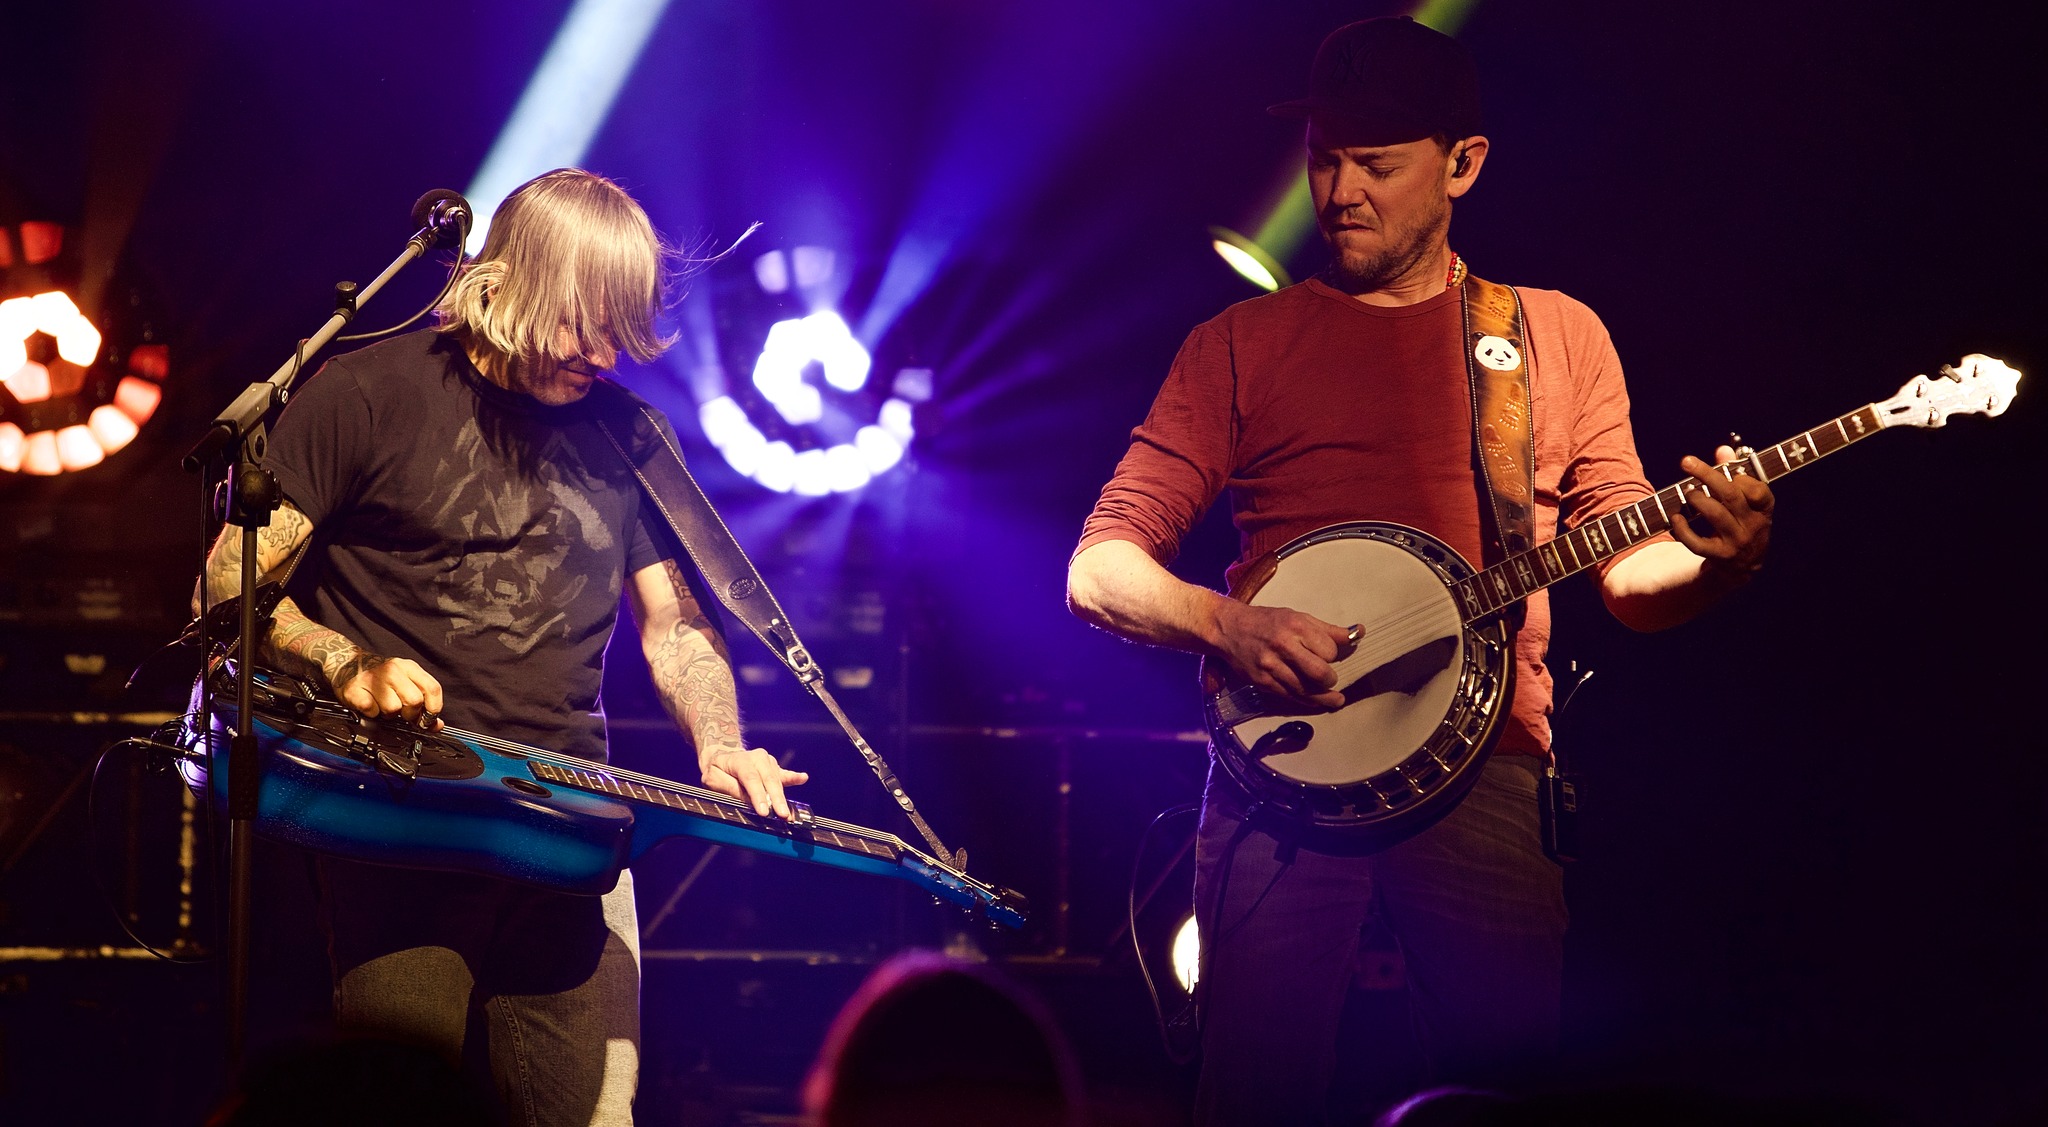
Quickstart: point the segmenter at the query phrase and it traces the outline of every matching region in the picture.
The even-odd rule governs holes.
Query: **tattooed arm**
[[[294,550],[310,536],[313,527],[310,519],[288,501],[283,501],[267,526],[258,530],[257,543],[258,584],[279,578],[279,572]],[[226,525],[222,530],[207,559],[204,579],[209,603],[217,604],[240,594],[243,530],[236,525]],[[198,591],[195,586],[192,610],[197,615],[199,608]]]
[[[414,661],[368,653],[339,633],[310,620],[289,597],[278,603],[261,650],[262,659],[280,670],[323,682],[336,698],[365,715],[397,714],[408,720],[440,712],[443,702],[440,684]],[[287,500],[258,533],[257,564],[259,583],[278,579],[285,563],[312,532],[312,522]],[[224,528],[208,558],[204,581],[211,603],[239,595],[243,530],[231,524]],[[195,588],[194,611],[199,607]]]
[[[751,802],[757,813],[791,817],[783,788],[808,781],[807,773],[787,771],[764,749],[748,749],[741,736],[732,666],[722,635],[702,610],[675,560],[640,569],[631,576],[631,604],[658,695],[677,724],[693,741],[705,787]]]

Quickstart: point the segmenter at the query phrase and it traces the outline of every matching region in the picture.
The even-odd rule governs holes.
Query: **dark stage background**
[[[621,378],[670,410],[700,474],[829,666],[873,671],[844,696],[943,833],[1040,907],[1025,935],[988,936],[879,881],[726,855],[674,843],[639,871],[649,964],[643,1120],[692,1124],[788,1111],[789,1089],[865,966],[899,946],[978,943],[1049,999],[1080,1046],[1102,1122],[1176,1122],[1190,1082],[1158,1049],[1130,953],[1112,942],[1140,829],[1200,787],[1192,660],[1122,645],[1064,613],[1062,572],[1080,523],[1188,329],[1253,291],[1207,249],[1209,224],[1255,229],[1289,183],[1300,138],[1261,107],[1296,94],[1322,32],[1388,5],[1080,0],[1012,4],[701,1],[668,8],[583,162],[625,183],[679,243],[720,246],[759,219],[757,242],[696,278],[672,357]],[[2022,1123],[2047,1115],[2047,774],[2030,699],[2045,677],[2037,551],[2041,393],[2027,384],[2007,417],[1884,435],[1785,483],[1765,577],[1705,620],[1660,636],[1629,635],[1583,583],[1558,589],[1555,658],[1598,671],[1557,727],[1585,780],[1585,859],[1572,869],[1566,1087],[1645,1086],[1816,1105],[1896,1123]],[[2041,39],[2029,5],[1541,3],[1483,0],[1459,31],[1479,59],[1493,149],[1481,184],[1457,209],[1453,243],[1484,277],[1567,291],[1601,312],[1628,368],[1639,448],[1659,485],[1729,432],[1776,442],[1977,350],[2038,375],[2043,363]],[[120,674],[177,629],[200,549],[198,482],[175,465],[207,417],[319,322],[335,280],[365,280],[398,250],[420,191],[467,186],[567,10],[565,3],[303,6],[201,0],[166,10],[106,2],[0,13],[0,206],[77,225],[171,345],[165,402],[134,445],[94,469],[49,479],[0,474],[0,854],[0,948],[127,946],[93,888],[82,774],[122,726],[28,714],[160,709],[177,700],[173,674],[120,699]],[[835,250],[847,319],[878,318],[877,370],[934,369],[908,462],[851,496],[773,495],[728,470],[697,427],[689,382],[710,353],[741,372],[770,317],[747,268],[755,253],[806,244]],[[213,967],[15,956],[0,965],[0,1116],[9,1122],[192,1121],[220,1089]],[[165,942],[176,881],[174,787],[120,763],[100,781],[100,883]],[[258,1033],[266,1043],[319,1033],[326,984],[298,859],[267,856]],[[823,813],[898,830],[858,761],[787,682],[743,687],[756,738],[816,774],[809,797]],[[632,652],[616,648],[608,697],[622,760],[684,775]],[[1365,990],[1351,1037],[1404,1068],[1397,994]],[[1190,539],[1178,572],[1214,583],[1235,542],[1219,517]],[[438,284],[422,265],[371,307],[370,326],[409,314]],[[1146,912],[1149,929],[1170,925],[1185,873]],[[209,940],[210,884],[201,873],[197,928]]]

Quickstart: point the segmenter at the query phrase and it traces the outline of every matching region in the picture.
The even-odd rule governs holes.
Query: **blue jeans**
[[[1200,991],[1203,1057],[1195,1119],[1202,1124],[1313,1124],[1325,1122],[1336,1061],[1338,1024],[1365,923],[1377,916],[1396,938],[1403,954],[1416,1031],[1432,1080],[1494,1083],[1543,1069],[1556,1055],[1566,914],[1560,868],[1541,851],[1534,758],[1499,756],[1489,762],[1470,794],[1447,817],[1415,837],[1375,854],[1351,855],[1288,845],[1272,828],[1243,819],[1248,800],[1212,767],[1197,844],[1196,900],[1202,939]]]
[[[344,1032],[372,1034],[432,1047],[452,1060],[487,1067],[510,1123],[525,1127],[629,1126],[638,1068],[639,942],[630,871],[603,897],[561,895],[484,877],[363,865],[322,857],[318,864],[322,919],[334,963],[336,1022]]]

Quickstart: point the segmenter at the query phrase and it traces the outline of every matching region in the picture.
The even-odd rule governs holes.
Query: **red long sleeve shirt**
[[[1252,562],[1316,528],[1358,520],[1394,521],[1437,535],[1475,565],[1481,561],[1480,497],[1471,458],[1472,435],[1458,290],[1406,307],[1369,306],[1315,279],[1231,307],[1190,334],[1124,458],[1085,524],[1078,551],[1111,538],[1135,542],[1163,564],[1175,557],[1182,537],[1224,490],[1229,492],[1241,550],[1224,577],[1232,592]],[[1635,450],[1621,368],[1605,329],[1588,307],[1556,291],[1520,289],[1528,325],[1535,460],[1535,523],[1538,542],[1626,505],[1651,494]],[[1533,595],[1517,644],[1518,685],[1498,751],[1536,755],[1548,749],[1552,680],[1542,664],[1551,632],[1547,594]]]

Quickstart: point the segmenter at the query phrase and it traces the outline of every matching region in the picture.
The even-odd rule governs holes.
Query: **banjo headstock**
[[[2021,373],[1995,358],[1975,353],[1964,356],[1957,366],[1944,365],[1935,379],[1920,375],[1907,382],[1895,396],[1872,405],[1881,426],[1942,427],[1951,415],[1962,413],[1996,416],[2004,412],[2015,395]]]

